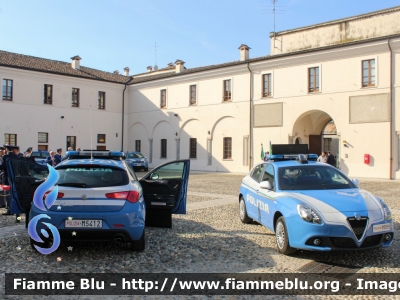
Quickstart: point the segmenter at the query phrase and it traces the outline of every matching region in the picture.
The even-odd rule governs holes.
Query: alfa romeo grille
[[[355,217],[352,217],[347,219],[357,239],[359,240],[361,239],[363,235],[367,225],[368,219],[367,217],[361,217],[361,219],[357,221]]]

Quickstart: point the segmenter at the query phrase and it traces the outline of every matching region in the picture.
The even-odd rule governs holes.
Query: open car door
[[[21,158],[7,158],[5,162],[7,170],[9,184],[10,186],[10,195],[9,197],[10,201],[9,205],[11,210],[11,214],[19,214],[26,213],[26,222],[28,222],[29,214],[33,200],[34,193],[37,188],[47,177],[49,173],[47,166],[40,165],[32,161]]]
[[[186,214],[186,204],[188,180],[189,176],[190,162],[189,160],[176,160],[157,167],[143,177],[140,181],[143,190],[143,194],[146,205],[146,226],[161,227],[172,228],[172,214]]]

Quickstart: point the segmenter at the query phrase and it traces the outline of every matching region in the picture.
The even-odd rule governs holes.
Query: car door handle
[[[41,180],[37,179],[39,180],[35,180],[35,182],[41,182],[45,180]]]

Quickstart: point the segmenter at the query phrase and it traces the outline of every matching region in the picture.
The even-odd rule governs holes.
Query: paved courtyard
[[[396,237],[392,246],[386,249],[381,249],[350,252],[338,252],[326,253],[299,251],[294,256],[284,256],[279,254],[276,249],[274,233],[262,226],[255,224],[242,224],[238,217],[238,206],[237,195],[243,174],[200,173],[192,172],[190,175],[188,193],[188,214],[174,216],[172,229],[146,228],[146,250],[141,253],[136,253],[116,244],[62,243],[57,251],[49,255],[41,255],[29,247],[29,238],[23,225],[16,225],[14,217],[0,216],[0,254],[1,288],[4,298],[4,272],[53,272],[84,273],[88,272],[123,273],[159,272],[196,273],[235,273],[239,272],[260,273],[297,273],[299,268],[312,261],[324,261],[361,267],[360,273],[400,273],[400,245],[397,238],[400,227],[400,181],[362,180],[360,186],[383,198],[392,210]],[[122,297],[102,296],[95,299],[129,299]],[[217,296],[218,299],[247,298],[247,297]],[[146,299],[160,299],[160,297],[145,296]],[[347,296],[348,299],[359,299],[359,296]],[[32,299],[32,296],[19,297],[18,299]],[[52,298],[37,295],[35,299]],[[325,296],[326,299],[340,297],[338,296]],[[67,246],[72,246],[74,251],[68,251]],[[205,299],[204,295],[192,298]],[[89,295],[81,299],[93,299]],[[306,300],[313,296],[301,296]],[[69,299],[60,296],[56,299]],[[9,300],[18,298],[8,296]],[[273,296],[274,299],[285,298]]]

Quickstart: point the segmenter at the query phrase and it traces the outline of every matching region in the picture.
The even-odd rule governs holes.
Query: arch
[[[181,133],[182,133],[186,125],[190,122],[195,121],[200,121],[197,119],[194,118],[190,119],[184,122],[180,128],[178,134],[179,139],[181,137]]]
[[[321,129],[325,124],[333,119],[328,113],[320,110],[310,110],[299,115],[296,120],[293,126],[292,131],[292,136],[296,136],[300,134],[306,135],[313,134],[321,134]],[[306,120],[308,120],[306,129],[302,123]]]
[[[154,133],[156,129],[161,123],[165,123],[169,125],[170,128],[173,132],[173,128],[172,125],[168,122],[164,120],[162,120],[158,122],[154,125],[151,136],[152,139],[154,137]]]
[[[129,127],[128,132],[129,134],[130,132],[135,125],[141,125],[144,129],[146,133],[146,136],[150,136],[148,135],[148,131],[146,127],[143,123],[139,122],[136,122],[134,123]]]
[[[224,119],[228,118],[232,118],[235,119],[234,117],[230,116],[226,116],[219,118],[214,124],[212,127],[210,135],[211,135],[212,138],[214,136],[214,132],[216,127],[218,124],[219,123]]]
[[[321,135],[335,135],[337,134],[336,125],[332,119],[331,120],[325,123],[325,126],[324,124],[321,131]]]

